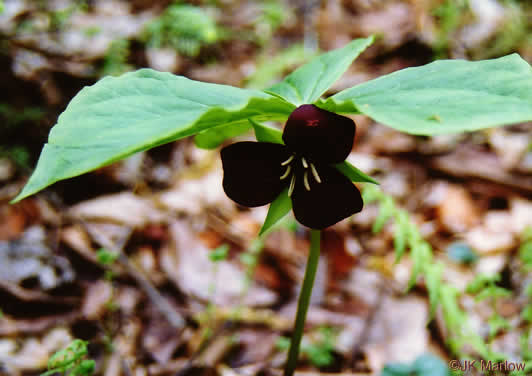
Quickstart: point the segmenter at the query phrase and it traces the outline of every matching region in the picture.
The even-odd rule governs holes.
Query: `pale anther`
[[[318,183],[321,183],[321,180],[319,175],[318,174],[317,170],[313,164],[311,163],[310,165],[312,173],[315,179]]]
[[[286,170],[284,174],[280,177],[280,180],[282,180],[289,176],[289,175],[291,171],[291,166],[289,165]]]
[[[306,160],[304,160],[306,159],[302,157],[301,159],[303,166],[305,169],[308,168],[308,165]]]
[[[294,190],[295,186],[295,174],[293,174],[291,180],[288,192],[288,195],[290,198]]]
[[[305,171],[304,174],[304,185],[307,191],[310,191],[310,187],[308,179],[308,171]]]
[[[294,158],[294,155],[291,155],[288,159],[281,163],[282,166],[288,165]]]

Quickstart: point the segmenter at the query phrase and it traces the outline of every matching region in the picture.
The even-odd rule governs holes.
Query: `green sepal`
[[[259,232],[259,236],[262,236],[269,232],[273,227],[276,224],[289,213],[292,208],[292,203],[291,199],[288,195],[288,188],[285,188],[279,195],[270,205],[266,218],[262,227]]]
[[[367,182],[375,184],[380,184],[378,182],[364,173],[347,161],[335,165],[335,167],[338,170],[352,181],[355,182]]]
[[[248,119],[252,126],[254,130],[257,141],[262,142],[267,142],[271,143],[284,144],[282,137],[282,132],[275,128],[269,127],[265,125],[255,121],[252,119]]]

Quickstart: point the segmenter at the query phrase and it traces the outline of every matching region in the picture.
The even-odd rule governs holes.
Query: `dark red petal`
[[[287,121],[283,134],[283,139],[288,148],[320,163],[338,163],[344,161],[351,151],[355,134],[355,122],[349,118],[319,108],[313,105],[307,104],[299,107],[292,112]]]
[[[223,188],[228,197],[240,205],[251,207],[264,205],[273,201],[290,180],[286,179],[281,182],[280,178],[286,168],[280,164],[288,158],[290,154],[284,145],[258,142],[240,142],[227,146],[221,150],[221,157],[224,171]]]
[[[354,184],[346,177],[334,168],[330,166],[317,166],[317,171],[322,182],[318,183],[310,172],[308,178],[310,188],[310,192],[305,188],[302,179],[296,180],[296,185],[292,197],[293,209],[296,219],[302,224],[310,228],[317,229],[322,229],[332,225],[362,210],[363,202],[360,192]]]

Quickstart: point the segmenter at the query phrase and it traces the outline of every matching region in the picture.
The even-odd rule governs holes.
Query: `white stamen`
[[[308,179],[308,171],[305,171],[304,174],[304,185],[307,191],[310,191],[310,187]]]
[[[322,182],[319,175],[318,174],[317,170],[313,164],[310,164],[311,170],[314,177],[317,182],[320,183]]]
[[[280,178],[280,180],[282,180],[289,176],[289,175],[291,171],[291,167],[289,164],[285,172]]]
[[[291,180],[288,192],[288,195],[290,198],[294,190],[295,186],[295,174],[293,174]]]
[[[305,158],[302,157],[301,161],[302,161],[303,166],[305,169],[309,167],[308,166],[306,159],[305,161]]]
[[[288,165],[294,158],[294,155],[291,155],[288,159],[281,163],[282,166]]]

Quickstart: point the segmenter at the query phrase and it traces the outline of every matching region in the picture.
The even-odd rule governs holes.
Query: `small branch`
[[[85,226],[87,230],[98,244],[118,254],[118,260],[132,278],[137,282],[140,287],[173,327],[177,329],[182,329],[185,325],[185,321],[182,317],[149,281],[147,277],[131,263],[129,259],[122,251],[124,244],[118,247],[106,236],[100,233],[90,230],[88,226]],[[130,228],[128,235],[124,239],[128,239],[132,231]]]
[[[121,358],[121,366],[123,373],[124,371],[125,376],[133,376],[133,374],[129,365],[127,361],[122,357]]]
[[[381,280],[378,287],[378,291],[376,301],[371,307],[366,317],[362,331],[357,341],[353,346],[351,354],[351,369],[354,370],[357,355],[360,353],[362,347],[367,341],[376,318],[377,314],[381,307],[384,299],[385,285]]]
[[[298,361],[300,345],[304,330],[304,326],[309,305],[313,286],[319,260],[320,250],[320,242],[321,232],[318,230],[311,230],[310,236],[311,240],[309,256],[308,259],[303,283],[298,302],[297,312],[288,356],[284,371],[284,376],[293,376]]]

